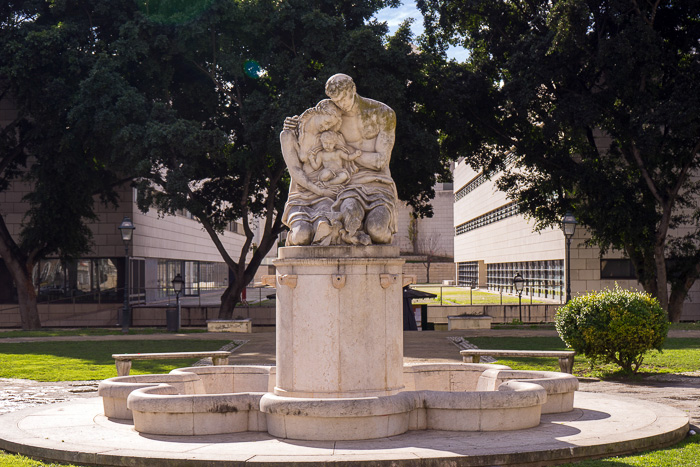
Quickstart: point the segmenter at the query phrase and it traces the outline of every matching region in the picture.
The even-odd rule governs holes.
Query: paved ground
[[[595,379],[580,379],[580,391],[594,392],[634,397],[675,407],[689,414],[693,425],[700,426],[700,372],[694,374],[672,375],[659,375],[638,379],[629,379],[617,381],[602,381]],[[557,336],[556,332],[551,330],[479,330],[467,331],[404,332],[404,358],[406,362],[460,362],[459,348],[447,338],[451,337],[474,337],[478,336],[499,337],[513,336],[526,337]],[[0,414],[43,404],[96,396],[97,382],[56,382],[44,383],[28,380],[0,379]],[[233,352],[231,364],[275,364],[275,337],[274,328],[257,328],[255,333],[231,335],[233,340],[247,342]],[[0,342],[20,342],[82,340],[96,340],[185,339],[222,340],[222,333],[203,333],[199,334],[171,334],[112,336],[67,336],[47,338],[10,338],[0,340]],[[689,337],[700,338],[700,331],[671,331],[669,337]]]
[[[283,465],[322,465],[387,467],[448,465],[453,466],[530,466],[564,462],[583,458],[663,447],[682,439],[687,431],[687,419],[682,412],[649,402],[598,394],[576,393],[575,410],[566,413],[543,415],[538,426],[527,429],[499,432],[412,431],[387,438],[353,441],[305,441],[275,438],[264,432],[248,432],[231,434],[182,436],[140,435],[129,422],[104,418],[101,400],[94,398],[33,408],[2,416],[0,427],[0,449],[15,450],[49,460],[94,465],[169,467],[174,465],[237,466],[279,467]]]

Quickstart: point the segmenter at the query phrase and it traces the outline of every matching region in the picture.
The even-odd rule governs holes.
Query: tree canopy
[[[447,176],[446,159],[440,155],[429,118],[419,103],[437,92],[428,82],[423,69],[431,54],[416,52],[407,24],[389,38],[386,25],[370,19],[377,10],[398,3],[394,0],[333,1],[213,0],[100,1],[84,3],[28,1],[12,1],[2,8],[2,66],[0,72],[17,102],[21,117],[16,126],[27,125],[42,145],[15,141],[7,129],[4,140],[16,151],[8,169],[20,168],[27,153],[34,156],[32,205],[44,210],[63,199],[60,190],[72,189],[85,178],[84,189],[65,194],[80,201],[64,205],[75,210],[61,214],[61,222],[75,223],[73,253],[82,255],[90,241],[86,223],[94,218],[91,194],[103,194],[106,200],[115,201],[109,188],[119,179],[131,179],[139,183],[139,204],[143,210],[153,207],[166,214],[185,208],[201,222],[231,270],[233,279],[222,301],[221,318],[231,317],[235,301],[282,230],[280,218],[289,182],[277,139],[285,117],[298,114],[324,97],[325,80],[339,71],[353,76],[360,94],[385,102],[395,110],[399,121],[391,168],[400,196],[422,215],[429,215],[435,177]],[[230,221],[242,220],[246,239],[241,253],[226,251],[218,237]],[[36,240],[47,232],[40,211],[30,210],[24,236]],[[248,222],[258,216],[264,232],[258,248],[249,256],[253,235]],[[59,184],[50,171],[60,169],[70,183]],[[69,246],[65,238],[56,243],[67,255]],[[42,254],[54,254],[57,250],[45,249]]]
[[[0,218],[0,252],[17,288],[23,327],[28,329],[40,327],[36,304],[36,294],[31,279],[31,270],[37,260],[52,254],[68,260],[88,252],[92,235],[87,223],[96,219],[93,196],[100,195],[105,202],[116,202],[112,189],[117,180],[113,167],[119,167],[118,161],[110,160],[110,155],[86,150],[70,110],[80,103],[80,89],[83,81],[88,79],[99,58],[105,54],[104,44],[119,35],[119,25],[129,13],[125,2],[95,2],[89,7],[61,2],[25,1],[9,1],[0,6],[0,97],[12,103],[16,109],[15,117],[0,132],[0,190],[7,190],[14,181],[27,181],[32,188],[25,198],[29,206],[19,238],[12,238],[5,222],[4,212]]]
[[[698,181],[700,158],[700,53],[700,2],[693,0],[642,2],[634,0],[533,0],[419,0],[432,48],[439,51],[449,42],[463,44],[472,54],[465,64],[449,64],[440,75],[445,92],[452,94],[452,102],[440,102],[448,121],[442,122],[441,147],[490,172],[504,171],[497,184],[519,202],[522,210],[537,220],[539,226],[555,225],[569,208],[592,233],[592,241],[603,249],[616,248],[628,254],[645,289],[658,297],[673,321],[677,321],[689,289],[700,274],[700,188]],[[512,153],[516,162],[506,165],[506,156]]]
[[[447,167],[440,155],[428,122],[414,104],[425,93],[426,83],[422,70],[428,56],[416,53],[407,24],[390,38],[385,25],[370,20],[374,12],[392,2],[289,1],[284,3],[262,0],[244,2],[213,1],[179,24],[168,9],[151,4],[147,13],[149,44],[160,38],[169,52],[141,60],[159,60],[160,76],[169,76],[164,97],[157,98],[174,120],[166,123],[162,135],[155,135],[155,148],[148,149],[150,172],[143,175],[142,208],[153,205],[166,212],[185,207],[199,219],[210,234],[233,273],[231,283],[223,298],[219,317],[230,318],[236,298],[253,277],[258,265],[283,229],[280,218],[290,182],[277,140],[285,117],[299,114],[323,98],[326,79],[339,71],[352,75],[360,93],[386,103],[396,111],[399,123],[391,167],[401,196],[420,214],[430,214],[435,177],[446,174]],[[247,242],[236,259],[226,252],[217,237],[228,222],[242,219]],[[263,227],[262,238],[246,264],[246,257],[254,236],[248,224],[251,216],[258,216]],[[153,134],[136,137],[150,146]],[[182,132],[174,136],[170,129],[176,121]],[[182,142],[173,145],[173,137]],[[157,189],[146,190],[153,183]]]

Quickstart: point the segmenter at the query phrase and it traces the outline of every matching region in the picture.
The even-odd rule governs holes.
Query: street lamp
[[[177,312],[176,325],[177,327],[176,332],[180,330],[181,316],[181,311],[179,297],[184,285],[184,280],[179,272],[172,281],[172,285],[174,290],[176,294],[176,302]]]
[[[568,303],[571,299],[570,261],[571,240],[575,232],[576,226],[578,222],[572,213],[568,211],[562,220],[561,225],[562,230],[566,238],[566,299],[565,303]]]
[[[513,284],[518,295],[519,299],[519,319],[522,324],[522,306],[521,301],[522,293],[524,288],[525,280],[520,273],[516,273],[513,279]]]
[[[124,295],[124,304],[122,312],[121,321],[122,333],[128,333],[131,319],[131,315],[129,305],[129,246],[132,240],[135,227],[129,216],[125,216],[118,228],[120,232],[125,248],[125,272]]]

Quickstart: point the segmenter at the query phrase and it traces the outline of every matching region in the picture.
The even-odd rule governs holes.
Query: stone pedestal
[[[277,377],[274,392],[277,396],[300,398],[348,398],[396,395],[403,388],[402,266],[404,261],[399,258],[398,248],[389,246],[334,247],[296,246],[281,248],[274,263],[277,270]]]

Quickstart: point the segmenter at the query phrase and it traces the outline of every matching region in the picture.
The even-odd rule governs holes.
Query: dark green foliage
[[[112,185],[117,179],[107,167],[117,165],[109,153],[90,151],[84,144],[84,129],[75,126],[70,110],[82,102],[81,87],[105,53],[105,43],[118,35],[118,25],[136,9],[127,7],[130,2],[93,2],[89,11],[69,2],[16,1],[0,7],[0,95],[9,99],[17,108],[16,118],[4,130],[4,144],[0,149],[0,189],[5,189],[10,181],[24,175],[34,188],[25,198],[30,204],[21,238],[21,248],[29,261],[50,255],[58,255],[67,260],[88,252],[91,234],[85,223],[95,219],[93,195],[102,195],[104,201],[115,201]],[[26,172],[27,155],[31,156],[28,172]],[[104,83],[106,89],[112,83]]]
[[[625,371],[636,373],[644,358],[644,354],[651,350],[661,351],[667,334],[669,325],[666,313],[655,299],[648,294],[616,288],[592,293],[574,298],[557,312],[555,319],[557,331],[562,339],[570,348],[594,361],[617,364]]]
[[[700,168],[700,62],[696,48],[700,37],[700,2],[692,0],[669,2],[639,2],[632,0],[533,0],[418,0],[427,20],[428,44],[438,51],[450,42],[463,45],[472,53],[466,64],[451,63],[435,74],[447,96],[433,108],[436,119],[444,116],[441,149],[465,158],[475,168],[492,174],[504,170],[497,183],[541,227],[557,225],[566,210],[573,210],[580,223],[592,232],[592,242],[604,250],[612,248],[624,251],[634,264],[638,278],[647,291],[658,297],[673,321],[678,321],[685,296],[700,274],[700,186],[694,176]],[[510,153],[516,157],[510,166],[505,162]]]
[[[407,25],[388,38],[385,25],[369,20],[378,9],[397,4],[397,0],[317,1],[153,0],[101,0],[85,3],[23,0],[0,5],[0,96],[13,96],[20,111],[16,120],[0,134],[0,190],[20,174],[30,153],[33,157],[29,175],[35,189],[28,198],[32,205],[22,237],[24,252],[17,262],[27,264],[49,253],[71,258],[89,250],[90,232],[85,223],[94,219],[93,195],[99,194],[104,202],[117,202],[111,187],[120,182],[135,181],[139,186],[141,209],[154,207],[164,214],[187,208],[203,225],[231,270],[233,278],[222,302],[222,318],[231,317],[235,300],[283,229],[280,220],[289,182],[277,139],[285,117],[298,114],[324,97],[325,79],[340,71],[354,76],[360,93],[385,102],[395,109],[399,119],[392,167],[400,195],[421,215],[430,214],[434,179],[447,176],[447,165],[440,155],[428,120],[417,103],[431,93],[422,70],[431,55],[414,53]],[[218,236],[235,219],[244,222],[245,244],[237,258],[226,251]],[[253,217],[261,218],[262,236],[253,255],[248,255],[254,234],[247,222]]]
[[[164,213],[186,208],[203,223],[232,272],[232,281],[222,300],[220,318],[231,318],[236,297],[252,278],[263,257],[273,247],[283,227],[280,220],[287,194],[289,180],[279,146],[279,135],[285,117],[297,115],[324,98],[324,82],[335,73],[344,72],[354,76],[360,94],[382,101],[394,108],[399,120],[391,167],[401,196],[421,215],[432,213],[429,203],[437,175],[445,177],[447,170],[428,122],[415,105],[426,85],[422,70],[430,55],[413,53],[407,26],[401,28],[393,37],[386,37],[386,26],[367,21],[376,10],[392,2],[291,1],[287,2],[214,0],[185,21],[165,20],[168,2],[149,3],[149,13],[134,31],[145,44],[138,62],[156,67],[161,78],[157,88],[149,89],[129,77],[130,85],[156,104],[142,126],[134,128],[124,146],[139,148],[148,161],[140,175],[141,209],[154,206]],[[218,237],[230,221],[242,220],[246,237],[244,246],[236,258],[225,250]],[[262,230],[256,249],[247,257],[254,236],[249,223],[251,216],[259,217]],[[158,42],[167,53],[152,47]]]

